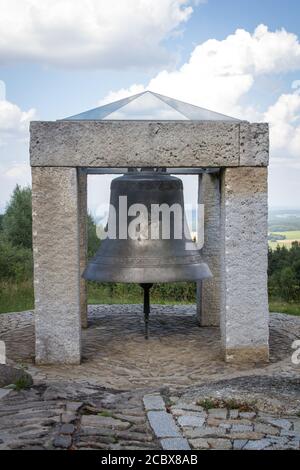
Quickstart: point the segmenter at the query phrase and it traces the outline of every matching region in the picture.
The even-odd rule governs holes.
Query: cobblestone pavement
[[[12,391],[0,400],[0,448],[95,448],[101,449],[158,448],[176,445],[167,438],[163,445],[149,424],[143,401],[143,396],[160,392],[167,407],[165,412],[174,419],[182,441],[175,441],[180,445],[187,441],[190,448],[238,447],[244,448],[297,447],[299,434],[300,388],[300,367],[291,363],[292,342],[300,337],[300,318],[271,313],[270,332],[271,360],[269,364],[230,365],[224,363],[220,351],[220,337],[218,328],[199,328],[196,323],[194,306],[152,306],[149,341],[144,340],[142,307],[138,305],[89,306],[89,328],[83,331],[83,363],[79,366],[37,366],[33,364],[34,350],[33,312],[0,315],[0,338],[6,342],[8,363],[26,366],[34,379],[34,388],[20,392]],[[226,417],[215,417],[195,404],[200,400],[225,399]],[[255,416],[244,416],[233,410],[234,419],[226,402],[237,398],[244,404],[256,402]],[[271,419],[287,419],[290,424],[288,429],[264,421],[264,414]],[[209,427],[214,427],[214,434],[206,433]],[[187,409],[189,407],[198,406],[197,410]]]

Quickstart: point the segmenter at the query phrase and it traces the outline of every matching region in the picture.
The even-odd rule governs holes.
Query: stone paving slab
[[[181,437],[179,430],[170,414],[164,411],[151,411],[147,413],[149,422],[156,436],[160,438],[177,437]]]
[[[170,409],[184,438],[188,440],[190,446],[194,449],[226,449],[242,450],[285,449],[295,449],[300,450],[299,442],[300,435],[296,433],[300,430],[300,417],[292,416],[279,417],[272,413],[249,411],[241,411],[238,409],[231,409],[228,407],[212,408],[202,412],[192,411],[194,404],[200,401],[194,397],[193,403],[189,402],[185,404],[182,398],[179,400],[174,399],[175,403]],[[246,402],[241,403],[241,408],[250,407]],[[214,402],[210,399],[207,399],[206,403]]]
[[[199,328],[196,324],[193,306],[153,306],[150,343],[145,344],[142,326],[142,306],[89,306],[89,328],[83,332],[83,364],[79,366],[40,367],[31,365],[34,351],[32,312],[0,315],[0,339],[4,339],[7,345],[8,361],[11,365],[23,363],[34,378],[35,387],[18,392],[13,390],[0,400],[0,449],[7,449],[158,449],[163,447],[162,440],[167,439],[186,439],[190,446],[195,449],[228,448],[238,449],[247,447],[273,449],[299,449],[300,433],[300,416],[299,368],[290,362],[292,340],[300,336],[300,319],[278,314],[271,314],[271,363],[266,366],[239,366],[225,364],[219,357],[219,334],[216,328]],[[166,413],[176,430],[177,435],[157,438],[148,421],[146,411]],[[204,410],[200,403],[205,398],[257,403],[257,411],[227,407]],[[147,400],[142,400],[146,396],[155,397],[149,405],[153,410],[145,410]],[[183,423],[197,423],[197,426],[179,425]],[[251,430],[243,431],[241,426],[250,426]],[[164,398],[170,406],[156,409],[163,406]],[[196,421],[200,418],[205,422]]]
[[[12,391],[10,389],[0,388],[0,399],[4,398],[7,395]]]
[[[148,394],[150,395],[146,395],[143,397],[143,401],[146,411],[157,410],[164,411],[165,409],[165,404],[163,398],[159,395],[155,394]]]
[[[161,441],[162,449],[167,450],[191,450],[191,448],[187,440],[188,439],[180,438],[164,438],[166,439],[161,439]]]

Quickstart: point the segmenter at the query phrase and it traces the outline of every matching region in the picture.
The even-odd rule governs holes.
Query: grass
[[[33,309],[34,301],[33,286],[31,281],[24,281],[19,283],[5,282],[0,282],[0,313],[16,312],[25,310],[29,310]]]
[[[30,310],[34,308],[34,299],[32,283],[30,281],[17,283],[5,282],[0,283],[0,313],[17,312],[19,311]],[[132,293],[125,287],[120,290],[112,294],[109,286],[99,286],[91,285],[88,290],[88,300],[89,304],[138,304],[143,302],[142,290],[138,285]],[[291,303],[285,302],[279,299],[270,299],[269,307],[271,312],[279,312],[291,315],[300,315],[300,303]],[[178,300],[168,296],[163,298],[154,293],[151,299],[152,304],[170,304],[188,304],[193,302],[187,300]]]
[[[275,312],[284,313],[286,314],[300,316],[300,304],[298,303],[288,303],[281,300],[273,300],[271,299],[269,303],[269,308],[270,312]]]
[[[273,250],[275,250],[278,245],[281,246],[285,246],[286,248],[290,248],[292,244],[293,241],[299,241],[300,243],[300,230],[295,230],[297,231],[290,231],[270,232],[275,235],[277,234],[279,235],[283,235],[287,238],[285,240],[271,241],[267,242],[269,243],[269,247]]]
[[[128,290],[128,285],[124,284],[122,285],[118,285],[116,289],[112,292],[112,286],[105,284],[101,285],[93,283],[89,283],[88,286],[88,304],[139,304],[143,302],[143,293],[142,288],[138,285],[132,286]],[[151,295],[151,303],[154,304],[170,305],[183,304],[190,304],[196,302],[186,299],[174,299],[171,294],[164,297],[157,292],[154,286]]]
[[[272,232],[272,233],[286,236],[286,239],[289,240],[300,240],[300,230],[296,230],[298,231],[294,231],[276,232]]]

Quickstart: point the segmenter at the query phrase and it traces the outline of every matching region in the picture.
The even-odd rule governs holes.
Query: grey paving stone
[[[0,388],[0,399],[1,399],[8,395],[11,391],[11,389]]]
[[[181,437],[179,430],[173,419],[171,415],[164,411],[149,411],[147,414],[149,422],[156,436],[164,438],[171,437]]]
[[[264,417],[260,419],[261,421],[275,426],[286,430],[290,430],[292,427],[292,422],[286,419],[281,419],[270,417]]]
[[[57,447],[66,449],[70,447],[72,443],[72,439],[71,438],[69,435],[58,435],[60,436],[56,436],[53,443],[54,447]]]
[[[252,419],[256,417],[256,413],[254,412],[240,412],[239,415],[242,418],[248,419]]]
[[[210,448],[215,449],[224,450],[228,450],[232,449],[232,444],[230,440],[229,439],[219,438],[209,438],[208,441]]]
[[[125,421],[121,421],[121,420],[110,417],[95,415],[85,415],[87,416],[82,416],[82,426],[100,427],[104,427],[116,429],[128,429],[131,425],[131,424]]]
[[[183,428],[183,431],[185,436],[192,439],[212,437],[222,437],[226,435],[226,430],[216,427],[212,427],[206,426],[208,427],[201,426],[203,427],[199,427],[191,428],[189,427]]]
[[[203,407],[199,405],[191,404],[190,403],[178,402],[172,409],[174,408],[178,408],[183,410],[190,411],[200,412],[204,411]]]
[[[293,420],[293,429],[295,433],[300,435],[300,419],[296,419],[298,420]]]
[[[190,450],[191,448],[186,438],[167,438],[160,441],[163,449],[166,450]]]
[[[63,434],[72,434],[74,432],[75,428],[73,424],[63,424],[60,430],[60,433]]]
[[[205,417],[202,416],[204,415],[199,414],[195,414],[193,415],[188,415],[180,416],[178,419],[178,424],[179,422],[180,426],[191,427],[199,427],[203,425],[205,421]]]
[[[243,449],[246,450],[262,450],[268,447],[272,444],[271,440],[267,439],[260,439],[262,440],[258,440],[248,441],[248,442]]]
[[[203,438],[196,438],[190,440],[190,443],[193,449],[200,450],[205,449],[209,449],[210,447],[208,442],[207,439]]]
[[[253,427],[249,425],[239,424],[233,424],[231,430],[233,432],[245,432],[252,431],[253,429]]]
[[[148,394],[143,397],[143,401],[146,411],[157,410],[165,411],[165,404],[163,399],[160,395],[156,394]]]
[[[223,408],[217,408],[215,409],[210,409],[208,412],[209,417],[213,418],[226,419],[227,415],[227,409]]]
[[[254,429],[255,431],[264,433],[265,434],[273,435],[277,435],[280,433],[280,429],[279,428],[272,425],[271,424],[257,423],[256,425],[255,423]]]
[[[231,409],[233,410],[229,410],[229,418],[232,419],[237,419],[239,415],[239,410],[235,409]]]
[[[236,450],[242,450],[247,443],[249,441],[242,439],[237,439],[233,441],[233,449]]]
[[[76,414],[70,413],[63,413],[61,417],[62,422],[65,423],[71,423],[75,421],[76,421],[77,417]]]

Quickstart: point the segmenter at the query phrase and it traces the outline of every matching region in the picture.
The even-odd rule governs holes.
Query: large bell
[[[131,171],[124,175],[113,180],[111,184],[110,209],[108,220],[109,233],[107,238],[103,240],[95,256],[89,263],[83,274],[84,279],[95,281],[106,282],[139,283],[144,289],[144,308],[146,324],[148,322],[149,306],[149,289],[153,283],[203,280],[212,276],[209,267],[203,262],[199,251],[191,238],[187,225],[184,208],[183,187],[181,179],[168,175],[165,171],[146,170],[142,171]],[[115,227],[115,231],[111,231],[111,227]],[[144,210],[140,210],[140,204]]]

